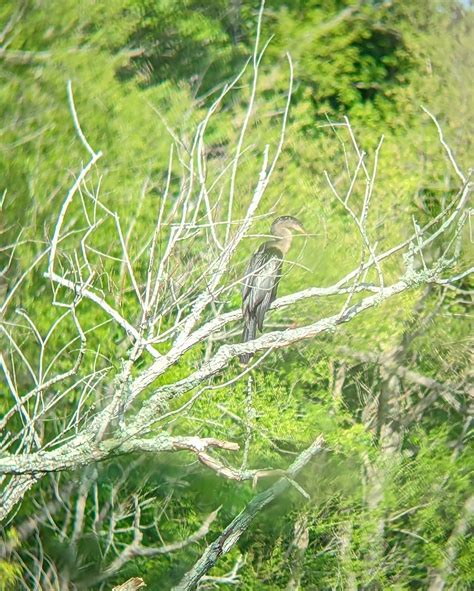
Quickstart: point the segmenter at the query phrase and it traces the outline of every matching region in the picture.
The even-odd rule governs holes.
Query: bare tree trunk
[[[289,554],[291,557],[291,563],[290,570],[291,574],[286,589],[288,591],[297,591],[300,589],[300,585],[303,567],[305,553],[308,547],[309,539],[308,522],[307,515],[302,515],[296,522],[294,526],[294,537],[292,544],[291,552]]]
[[[398,462],[399,454],[403,440],[403,433],[400,423],[400,405],[401,387],[399,377],[390,369],[397,367],[404,349],[397,348],[384,357],[384,362],[380,367],[381,378],[378,417],[380,457],[376,463],[367,465],[367,495],[366,499],[368,510],[376,516],[376,523],[370,544],[371,545],[367,558],[371,571],[375,572],[383,558],[385,550],[384,544],[385,530],[385,517],[380,509],[383,502],[389,474],[393,468],[394,464]]]
[[[474,511],[474,495],[471,495],[465,502],[462,513],[453,530],[447,542],[445,550],[445,557],[440,567],[434,570],[431,575],[428,591],[444,591],[449,577],[452,572],[455,560],[458,552],[457,545],[458,541],[466,535],[473,519]]]
[[[230,0],[229,15],[229,19],[231,24],[232,34],[232,38],[234,45],[240,42],[242,34],[241,29],[241,0]]]
[[[358,588],[357,583],[357,577],[351,565],[351,558],[352,532],[353,530],[352,523],[349,519],[341,528],[339,534],[340,538],[339,553],[344,580],[344,589],[347,591],[357,591]]]

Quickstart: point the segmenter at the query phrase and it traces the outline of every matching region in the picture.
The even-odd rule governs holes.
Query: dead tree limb
[[[280,478],[274,485],[256,496],[238,516],[226,527],[220,536],[209,545],[201,557],[195,564],[191,570],[187,572],[178,585],[174,587],[172,591],[189,591],[194,590],[201,579],[217,562],[222,555],[230,551],[235,545],[259,512],[266,506],[285,491],[292,486],[290,479],[294,479],[297,475],[310,461],[314,456],[322,451],[324,442],[321,436],[314,441],[312,445],[302,452],[288,469],[285,477]]]

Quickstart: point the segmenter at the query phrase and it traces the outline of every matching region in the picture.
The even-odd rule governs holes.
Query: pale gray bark
[[[249,528],[256,515],[266,506],[285,491],[293,485],[289,479],[294,479],[297,475],[310,461],[314,456],[323,450],[323,437],[318,437],[313,444],[299,455],[287,471],[287,476],[280,479],[272,486],[255,497],[247,506],[206,549],[201,557],[192,568],[173,589],[173,591],[189,591],[194,590],[201,579],[217,562],[221,556],[232,549],[245,531]]]
[[[471,495],[466,501],[463,507],[458,521],[456,522],[451,534],[445,546],[444,559],[439,567],[433,570],[430,579],[428,591],[443,591],[448,584],[449,577],[453,571],[454,565],[458,552],[458,544],[460,540],[466,536],[473,522],[474,510],[474,495]]]

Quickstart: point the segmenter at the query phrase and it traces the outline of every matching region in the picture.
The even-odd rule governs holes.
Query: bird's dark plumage
[[[265,315],[271,304],[275,300],[280,279],[284,255],[290,246],[292,236],[291,229],[303,232],[303,226],[297,219],[291,216],[282,216],[274,221],[271,231],[275,238],[262,244],[252,256],[247,267],[243,281],[242,298],[242,304],[244,327],[242,341],[246,342],[255,339],[257,330],[262,330]],[[251,352],[240,355],[240,361],[247,364],[252,356]]]

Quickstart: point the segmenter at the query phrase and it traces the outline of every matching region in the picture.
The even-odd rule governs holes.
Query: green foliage
[[[22,569],[20,565],[2,560],[0,562],[0,591],[13,591],[16,587],[16,585],[20,582],[22,573]]]
[[[309,546],[301,562],[301,589],[345,589],[351,574],[366,589],[424,589],[432,570],[441,567],[446,547],[469,491],[473,455],[465,444],[464,400],[459,412],[440,400],[426,411],[418,425],[404,427],[400,452],[387,460],[378,429],[363,419],[363,410],[388,387],[375,364],[354,362],[346,350],[380,355],[395,348],[417,324],[420,293],[413,291],[374,309],[333,333],[271,355],[252,373],[251,396],[245,379],[228,385],[237,370],[233,364],[194,403],[183,419],[158,422],[154,428],[179,434],[220,437],[249,446],[247,468],[287,468],[293,457],[321,432],[328,448],[297,480],[312,499],[307,503],[296,489],[259,517],[234,550],[215,566],[212,575],[229,573],[240,553],[245,554],[240,586],[247,591],[286,589],[292,565],[293,525],[302,514],[307,517]],[[330,286],[361,262],[360,236],[327,187],[325,170],[343,193],[351,181],[345,167],[358,161],[346,130],[328,125],[348,115],[370,169],[381,134],[385,134],[368,231],[381,252],[412,233],[412,216],[421,224],[433,217],[458,187],[432,124],[418,108],[421,102],[437,114],[461,165],[467,170],[472,149],[472,13],[453,0],[360,3],[350,0],[268,0],[261,37],[274,36],[262,63],[257,100],[246,142],[247,152],[238,175],[234,215],[241,215],[258,178],[264,146],[278,137],[289,82],[284,53],[290,51],[295,67],[295,86],[283,153],[259,214],[291,213],[300,216],[312,234],[295,257],[298,266],[286,263],[281,295],[312,285]],[[50,239],[59,207],[87,155],[76,137],[67,102],[66,81],[71,79],[81,124],[92,146],[104,154],[88,182],[91,192],[99,189],[104,203],[114,205],[124,226],[135,224],[130,246],[140,278],[146,273],[146,260],[138,256],[161,201],[169,157],[169,129],[189,148],[194,130],[223,84],[237,73],[252,51],[257,3],[189,0],[29,1],[0,60],[0,130],[2,145],[0,197],[6,189],[0,229],[6,246],[21,234],[22,241],[10,261],[8,249],[0,253],[7,283],[12,286]],[[207,537],[196,544],[166,556],[129,560],[116,579],[143,575],[150,589],[169,588],[256,493],[251,484],[224,481],[200,465],[176,456],[140,462],[119,492],[126,499],[139,492],[148,495],[146,546],[184,539],[198,529],[209,512],[223,506]],[[467,279],[439,300],[436,288],[425,299],[423,313],[434,317],[407,348],[402,361],[413,371],[448,384],[462,383],[469,361],[466,294],[472,286]],[[108,562],[105,536],[89,536],[95,525],[95,502],[108,503],[117,480],[130,459],[108,463],[97,477],[96,499],[89,495],[85,510],[85,534],[76,549],[67,549],[45,526],[38,531],[51,558],[68,560],[78,579],[99,572]],[[11,324],[29,362],[37,360],[40,346],[15,308],[28,310],[44,338],[63,311],[50,306],[50,291],[42,276],[46,266],[41,263],[18,291],[5,321]],[[224,156],[232,156],[250,92],[248,75],[227,98],[205,134],[210,182],[220,173]],[[103,381],[93,387],[83,401],[92,415],[109,395],[111,368],[118,368],[128,354],[123,332],[105,323],[91,335],[82,365],[85,375],[94,368],[103,370]],[[301,325],[338,312],[346,298],[322,298],[268,315],[268,325]],[[69,317],[50,336],[51,350],[64,352],[44,358],[58,373],[69,369],[77,356],[77,329]],[[116,307],[132,322],[137,316],[137,302],[111,261],[100,268],[98,284],[108,302],[116,287],[121,292]],[[473,541],[464,535],[456,543],[457,555],[449,581],[458,589],[467,589],[473,570]],[[47,478],[28,497],[7,532],[12,541],[22,520],[56,497]],[[206,351],[199,345],[151,385],[150,390],[177,381],[198,367]],[[197,290],[204,285],[199,261],[214,256],[197,238],[177,254],[187,262]],[[58,425],[47,421],[42,427],[47,438],[57,436],[82,393],[63,384],[65,395],[58,407]],[[14,589],[25,571],[14,559],[0,562],[0,589]],[[119,256],[121,246],[108,240],[113,228],[106,222],[90,243],[111,258]],[[93,303],[83,300],[77,311],[82,326],[97,326],[107,319]],[[229,283],[240,277],[246,260],[261,238],[249,238],[235,256]],[[370,507],[368,465],[381,471],[384,487],[378,503]],[[82,227],[94,208],[78,198],[71,206],[72,230]],[[408,401],[422,400],[428,390],[410,387],[400,379],[402,419]],[[383,555],[373,558],[370,547],[384,519]],[[399,276],[402,260],[382,264],[387,282]],[[0,24],[14,15],[18,3],[11,0],[0,5]],[[245,456],[243,452],[221,452],[221,462],[239,466]],[[240,306],[238,288],[225,293],[224,311]],[[30,374],[19,371],[18,389],[25,394],[35,386]],[[0,415],[11,407],[10,389],[0,383]],[[167,411],[175,411],[197,394],[193,391],[170,403]],[[171,195],[178,193],[180,164],[175,161],[171,181]],[[32,537],[16,549],[26,562],[35,542]],[[252,228],[256,235],[268,232],[269,218],[264,216]],[[357,183],[352,200],[360,207],[366,186]],[[337,371],[347,367],[343,391],[336,392]],[[60,262],[73,252],[68,240],[61,244]],[[120,543],[131,543],[131,517]],[[177,319],[174,311],[163,322],[163,333]],[[67,511],[56,517],[61,526],[70,527]],[[74,482],[83,474],[65,475],[60,484]],[[168,236],[159,236],[159,255]],[[90,253],[91,265],[104,260]],[[257,483],[258,491],[269,485],[265,479]],[[431,256],[437,257],[443,245],[438,243]],[[374,272],[366,281],[379,280]]]
[[[129,37],[128,44],[137,48],[137,56],[118,72],[121,78],[135,78],[144,86],[154,85],[171,80],[178,82],[185,79],[196,95],[205,93],[232,73],[245,49],[239,42],[241,24],[239,14],[229,10],[227,1],[220,0],[210,3],[199,0],[181,0],[177,2],[141,0],[130,3],[129,10],[137,16],[140,24]],[[195,70],[199,62],[199,73]]]

